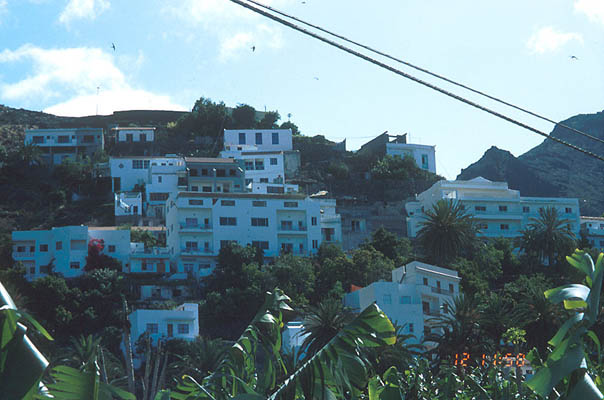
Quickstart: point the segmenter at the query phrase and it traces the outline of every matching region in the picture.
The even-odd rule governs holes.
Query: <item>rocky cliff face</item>
[[[486,151],[481,159],[462,171],[457,179],[471,179],[478,176],[497,181],[507,181],[511,189],[519,190],[523,196],[542,196],[577,197],[580,201],[582,215],[601,215],[604,211],[604,162],[590,157],[547,139],[539,145],[517,158],[507,151],[493,147]],[[604,111],[594,114],[578,115],[565,120],[563,124],[604,140]],[[551,135],[569,142],[604,157],[604,144],[576,134],[565,128],[556,126]]]

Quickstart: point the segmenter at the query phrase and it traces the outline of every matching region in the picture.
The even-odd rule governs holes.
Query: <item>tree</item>
[[[104,248],[104,244],[103,240],[91,239],[88,245],[88,254],[86,258],[86,263],[84,270],[88,272],[101,269],[107,269],[122,272],[122,265],[120,261],[110,256],[101,253]]]
[[[273,264],[268,266],[265,270],[269,276],[270,286],[283,288],[285,292],[292,293],[292,300],[301,306],[309,305],[309,300],[313,297],[314,291],[315,278],[314,267],[309,259],[286,254],[278,257]]]
[[[271,129],[278,128],[278,126],[277,122],[280,118],[279,112],[275,111],[270,111],[265,113],[264,117],[256,124],[256,127],[260,129]]]
[[[297,136],[301,135],[301,133],[297,125],[289,121],[285,121],[287,122],[282,123],[280,127],[280,129],[291,129],[292,133],[292,136]]]
[[[367,244],[383,254],[386,257],[393,261],[398,266],[404,264],[408,259],[412,251],[411,244],[407,238],[399,238],[393,233],[387,230],[382,226],[372,233],[371,240],[368,241]]]
[[[239,104],[232,112],[232,126],[229,128],[236,129],[253,129],[256,125],[256,111],[253,107],[246,104]]]
[[[466,212],[462,204],[449,199],[441,199],[436,202],[431,210],[427,210],[425,220],[421,222],[421,227],[417,235],[417,239],[425,254],[430,260],[440,265],[445,264],[451,261],[466,249],[470,247],[476,240],[476,229],[474,225],[472,216]]]
[[[337,333],[354,319],[353,314],[348,309],[344,308],[341,301],[334,299],[327,299],[316,306],[312,306],[307,309],[303,321],[303,328],[300,334],[302,336],[307,335],[302,345],[301,353],[305,353],[307,359],[317,353],[316,352],[327,344]]]
[[[539,217],[535,218],[531,218],[527,228],[522,231],[521,249],[527,252],[534,252],[548,265],[553,265],[556,257],[560,257],[571,252],[575,245],[575,236],[571,230],[571,221],[567,219],[561,219],[555,207],[539,208]]]

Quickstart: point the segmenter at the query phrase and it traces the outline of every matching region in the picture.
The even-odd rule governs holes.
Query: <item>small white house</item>
[[[436,174],[435,149],[435,145],[428,145],[404,143],[391,143],[386,144],[386,155],[397,156],[403,158],[407,156],[411,157],[416,161],[416,165],[420,168]]]
[[[115,127],[111,129],[112,134],[116,137],[116,142],[121,143],[141,143],[154,142],[155,138],[155,127]]]
[[[599,250],[600,251],[604,251],[604,217],[599,217],[581,216],[580,219],[581,233],[588,241],[591,247]]]
[[[131,313],[128,317],[131,327],[131,334],[133,345],[143,333],[147,332],[154,342],[160,339],[174,339],[193,340],[199,336],[199,327],[198,304],[194,303],[184,303],[175,308],[170,310],[148,309],[139,309]]]
[[[421,338],[430,332],[431,328],[429,319],[447,313],[449,305],[459,293],[459,285],[460,279],[456,271],[415,261],[392,271],[392,282],[375,282],[370,285],[347,294],[344,299],[344,304],[359,313],[374,302],[383,310],[393,323],[404,327],[404,334],[413,334],[416,338],[415,343],[421,342]]]
[[[255,151],[291,151],[293,148],[292,133],[291,129],[232,129],[234,130],[224,129],[224,150],[229,151],[246,151],[250,152]]]

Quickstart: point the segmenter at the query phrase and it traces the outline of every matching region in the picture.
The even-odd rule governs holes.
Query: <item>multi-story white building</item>
[[[316,200],[319,201],[321,216],[320,220],[322,243],[328,243],[342,245],[342,227],[341,216],[336,211],[336,200],[334,199],[320,198]]]
[[[591,247],[600,251],[604,251],[604,217],[598,217],[580,216],[580,231],[583,236],[588,240]]]
[[[466,181],[450,181],[442,180],[434,184],[431,188],[416,196],[416,201],[408,202],[405,206],[407,213],[407,233],[409,237],[416,237],[422,223],[425,219],[425,212],[431,209],[438,200],[447,199],[460,202],[468,213],[473,215],[482,236],[487,237],[506,237],[511,238],[520,236],[522,230],[531,222],[531,218],[539,217],[539,210],[548,207],[555,207],[558,211],[560,218],[569,220],[570,229],[578,238],[579,232],[579,204],[577,198],[556,198],[520,197],[520,191],[509,189],[506,182],[493,182],[481,177]]]
[[[74,128],[70,129],[30,129],[25,131],[25,144],[31,144],[39,147],[42,153],[41,157],[44,162],[51,165],[61,163],[65,160],[74,160],[80,157],[91,157],[101,152],[104,147],[104,142],[103,129],[99,128]]]
[[[81,275],[86,265],[86,258],[88,254],[88,243],[94,239],[101,240],[105,247],[101,253],[118,259],[124,267],[128,263],[130,251],[130,230],[118,230],[114,227],[65,226],[53,228],[49,230],[29,231],[12,231],[13,249],[13,259],[23,265],[26,271],[25,277],[30,281],[46,275],[53,271],[61,274],[67,278],[71,278]]]
[[[244,172],[241,161],[229,158],[211,158],[185,157],[188,182],[188,191],[210,193],[220,193],[241,192],[245,191],[244,176]]]
[[[283,252],[287,252],[302,256],[314,254],[321,244],[320,203],[300,195],[267,195],[244,193],[208,193],[180,192],[169,197],[166,214],[167,244],[173,254],[173,260],[178,266],[178,272],[192,272],[199,277],[211,274],[221,247],[233,242],[244,246],[249,244],[263,249],[266,257],[274,257]]]
[[[133,345],[144,332],[148,333],[151,339],[155,342],[160,339],[180,339],[192,341],[199,336],[199,327],[198,304],[194,303],[184,303],[175,308],[170,310],[148,309],[139,309],[133,312],[128,316],[131,326],[131,336]]]
[[[289,151],[293,149],[292,133],[291,129],[248,129],[232,130],[224,129],[224,151],[244,151],[248,152],[265,151]]]
[[[448,313],[449,304],[453,303],[453,298],[459,295],[459,285],[460,279],[456,271],[415,261],[392,271],[392,282],[375,282],[368,286],[346,294],[344,298],[344,304],[359,313],[374,302],[383,310],[393,323],[404,327],[404,333],[416,336],[415,344],[421,342],[421,337],[426,335],[431,330],[429,319]]]

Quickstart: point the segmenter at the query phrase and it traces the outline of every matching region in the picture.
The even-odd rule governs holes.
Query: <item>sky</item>
[[[0,104],[68,116],[109,114],[116,110],[139,109],[190,110],[197,98],[204,97],[233,106],[246,103],[260,110],[279,110],[282,122],[291,119],[306,136],[320,134],[338,142],[346,138],[348,150],[356,150],[365,142],[387,130],[391,134],[409,133],[409,142],[436,145],[437,173],[453,180],[461,170],[479,159],[492,145],[510,151],[517,156],[542,142],[543,138],[255,14],[227,0],[0,0]],[[593,113],[604,110],[604,0],[511,0],[503,2],[471,0],[384,0],[377,2],[350,0],[264,0],[266,4],[437,73],[559,121],[577,114]],[[403,66],[388,62],[397,68],[488,106],[549,133],[554,126],[468,93]]]

